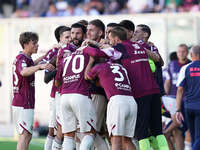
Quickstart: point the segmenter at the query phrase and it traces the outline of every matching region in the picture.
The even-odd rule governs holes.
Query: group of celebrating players
[[[84,150],[94,149],[101,150],[117,149],[136,150],[136,149],[147,150],[151,150],[150,143],[153,149],[168,150],[168,145],[162,131],[161,104],[161,97],[164,93],[163,83],[158,80],[162,78],[162,71],[163,61],[156,47],[148,40],[151,34],[151,30],[148,26],[143,24],[137,25],[136,30],[134,23],[130,20],[123,20],[119,23],[108,23],[106,30],[104,24],[100,19],[95,19],[88,22],[84,20],[78,22],[71,25],[71,27],[61,26],[57,27],[55,31],[55,36],[58,42],[44,55],[34,61],[31,59],[31,55],[37,52],[39,38],[37,33],[33,32],[23,32],[20,36],[19,40],[23,50],[15,59],[13,65],[13,86],[14,96],[12,104],[15,125],[20,136],[17,147],[18,150],[27,150],[32,136],[33,128],[33,120],[35,99],[34,78],[34,73],[41,69],[45,69],[45,84],[53,80],[50,103],[49,133],[45,142],[45,150],[54,150],[58,149],[69,150],[77,149]],[[104,139],[101,135],[105,135]]]

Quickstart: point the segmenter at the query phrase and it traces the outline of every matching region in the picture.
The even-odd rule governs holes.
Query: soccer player
[[[54,133],[54,128],[57,129],[56,117],[55,103],[54,105],[55,99],[55,97],[56,89],[54,81],[52,84],[52,87],[50,95],[49,104],[50,108],[49,125],[49,132],[45,141],[45,144],[44,149],[47,150],[52,149],[52,143],[55,136],[57,130]],[[60,41],[60,37],[59,32],[61,29],[62,28],[66,26],[60,26],[56,28],[54,32],[55,37],[58,43],[54,45],[52,49],[48,52],[46,57],[43,58],[41,63],[45,63],[52,60],[55,56],[57,56],[58,51],[60,48],[61,44],[59,43]],[[50,72],[45,71],[45,75],[46,75]],[[48,83],[49,79],[47,82],[45,79],[45,83]],[[45,78],[47,78],[46,76]]]
[[[106,98],[104,89],[100,87],[98,87],[93,83],[91,81],[90,95],[91,93],[92,100],[96,109],[97,115],[97,132],[101,134],[100,135],[104,133],[100,133],[102,127],[103,121],[105,114],[105,112],[107,104],[107,98]],[[105,35],[105,27],[104,23],[100,20],[99,19],[95,19],[90,21],[87,27],[87,39],[83,42],[82,46],[87,44],[89,40],[90,41],[93,41],[100,42],[101,39],[104,39]],[[104,144],[106,144],[105,141]]]
[[[62,132],[62,123],[61,119],[60,104],[60,88],[58,88],[56,89],[55,100],[56,118],[57,128],[57,133],[53,141],[52,146],[52,150],[61,149],[62,147],[63,140],[64,138],[64,134]],[[66,27],[61,28],[60,32],[59,30],[60,40],[61,48],[59,50],[57,54],[57,60],[60,60],[60,56],[61,58],[64,51],[66,47],[67,48],[69,52],[69,49],[66,45],[68,45],[71,41],[71,28],[64,26]],[[73,51],[75,51],[74,47],[73,46],[70,50]]]
[[[93,67],[95,59],[91,57],[88,65],[85,72],[85,79],[88,80],[94,80],[98,77],[101,87],[103,87],[106,93],[106,95],[109,101],[108,103],[107,110],[107,126],[111,140],[112,146],[112,150],[118,149],[122,149],[122,138],[124,135],[124,140],[125,146],[127,150],[137,150],[132,142],[132,139],[134,135],[136,121],[137,111],[137,105],[131,93],[131,88],[129,79],[127,73],[126,69],[121,65],[117,63],[102,63]]]
[[[200,146],[200,139],[198,135],[200,134],[199,126],[200,112],[200,90],[199,86],[200,82],[200,46],[198,45],[194,45],[190,50],[190,55],[192,59],[192,62],[186,65],[181,68],[177,83],[178,88],[177,93],[177,98],[176,96],[177,102],[177,108],[176,117],[177,121],[181,124],[184,119],[181,111],[181,104],[184,93],[184,89],[185,90],[185,94],[186,100],[184,101],[185,103],[185,111],[188,125],[192,141],[192,149],[194,150],[198,150]]]
[[[31,59],[32,54],[37,53],[39,44],[38,43],[39,38],[37,33],[28,31],[20,34],[19,41],[23,49],[23,50],[20,54],[15,57],[13,64],[13,91],[14,95],[12,103],[12,107],[13,113],[14,124],[19,135],[19,140],[17,146],[17,150],[28,150],[28,147],[32,137],[33,127],[34,114],[35,100],[35,77],[34,73],[39,70],[42,69],[46,69],[50,71],[53,71],[55,67],[51,64],[48,64],[50,63],[35,65],[45,56],[43,56],[33,62],[32,57]]]
[[[80,51],[76,51],[66,55],[58,65],[58,71],[56,77],[56,81],[55,83],[58,88],[62,83],[61,96],[61,113],[62,127],[62,131],[64,135],[63,149],[73,150],[73,143],[75,135],[77,128],[77,120],[79,120],[80,132],[86,134],[80,144],[80,150],[89,150],[89,149],[93,143],[96,133],[96,113],[93,102],[89,98],[89,82],[84,79],[84,74],[86,66],[89,61],[89,55]]]

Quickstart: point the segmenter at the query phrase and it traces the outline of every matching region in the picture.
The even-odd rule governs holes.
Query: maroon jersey
[[[68,44],[62,46],[62,47],[59,51],[58,56],[57,54],[58,59],[57,57],[58,65],[59,65],[60,61],[62,64],[63,55],[67,52],[73,52],[77,50],[75,49],[79,48],[74,45],[70,43],[66,43]],[[58,87],[57,90],[60,94],[61,92],[61,87]]]
[[[148,57],[146,51],[143,46],[137,43],[133,42],[129,40],[125,40],[122,44],[116,44],[113,48],[122,54],[121,56],[118,60],[119,63],[123,65],[126,70],[127,70],[131,85],[132,90],[132,94],[134,98],[137,98],[152,94],[159,94],[160,92],[159,88],[155,80],[148,61]],[[83,50],[89,54],[92,54],[93,57],[99,57],[99,56],[95,54],[101,54],[101,56],[106,55],[108,56],[105,48],[104,51],[97,49],[87,47]],[[91,52],[90,49],[93,51],[95,50],[99,52],[97,53]]]
[[[131,42],[130,40],[126,40],[122,43],[124,47],[124,48],[118,46],[119,44],[113,47],[122,53],[122,56],[119,61],[121,62],[123,66],[127,69],[131,84],[132,89],[132,93],[135,99],[136,98],[137,98],[152,94],[159,94],[160,92],[159,88],[155,80],[148,61],[148,57],[146,51],[140,44],[133,42]]]
[[[109,63],[102,63],[99,65],[92,68],[88,74],[88,77],[92,78],[90,79],[95,79],[97,76],[99,79],[100,85],[104,88],[107,98],[110,99],[110,97],[117,95],[125,95],[132,96],[131,91],[130,81],[129,81],[127,72],[125,68],[121,65],[117,63],[113,63],[107,62]]]
[[[34,64],[33,60],[23,53],[21,53],[14,59],[13,66],[13,90],[14,98],[13,96],[12,106],[15,106],[24,107],[24,109],[34,109],[35,103],[35,75],[33,74],[29,76],[23,77],[20,73],[23,69],[29,67],[34,66]]]
[[[150,45],[149,45],[146,43],[141,39],[137,40],[137,41],[140,45],[153,52],[159,53],[157,47]]]
[[[63,83],[62,84],[61,94],[72,93],[78,93],[87,96],[89,96],[89,82],[84,79],[84,75],[85,69],[89,61],[89,55],[85,53],[82,51],[77,51],[70,53],[63,58],[60,62],[58,66],[58,71],[55,79],[58,80],[59,80]]]
[[[42,61],[46,62],[51,60],[55,55],[56,57],[59,49],[55,48],[54,48],[50,50],[49,50],[47,54],[42,60]]]
[[[47,62],[51,60],[54,56],[57,56],[58,52],[59,49],[55,48],[54,48],[50,50],[49,51],[46,56],[42,59],[42,61]],[[57,87],[56,89],[55,84],[53,80],[50,96],[53,98],[55,98],[55,94]],[[46,69],[44,70],[48,72],[48,70]]]

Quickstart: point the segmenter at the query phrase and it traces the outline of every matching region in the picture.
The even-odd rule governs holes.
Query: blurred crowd
[[[4,18],[4,14],[3,3],[7,3],[11,5],[13,9],[10,18],[33,17],[59,17],[72,16],[95,15],[101,15],[124,14],[147,13],[159,13],[182,12],[191,12],[189,11],[195,12],[200,10],[200,0],[0,0],[0,17]]]

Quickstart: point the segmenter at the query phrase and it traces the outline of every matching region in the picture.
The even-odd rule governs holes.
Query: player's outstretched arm
[[[85,70],[84,77],[85,80],[93,80],[87,76],[89,75],[87,75],[92,68],[93,64],[95,60],[95,58],[91,56],[87,66]]]
[[[150,52],[152,51],[146,49],[147,54],[149,58],[153,60],[154,62],[158,62],[160,58],[158,54],[154,52]]]
[[[35,66],[25,68],[21,71],[21,75],[24,76],[29,76],[33,74],[37,71],[41,69],[47,69],[49,71],[53,71],[55,68],[52,64],[48,63],[44,64],[40,64]]]

